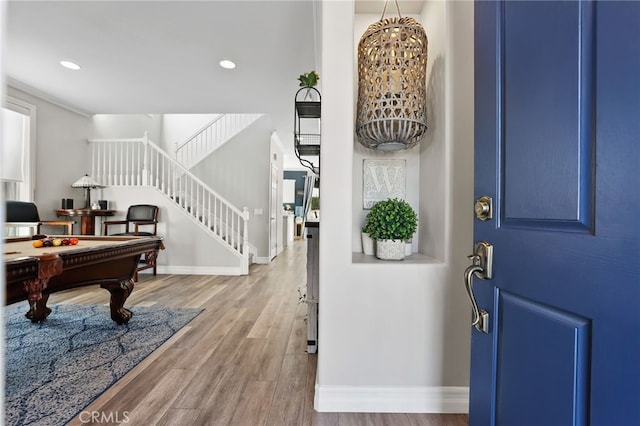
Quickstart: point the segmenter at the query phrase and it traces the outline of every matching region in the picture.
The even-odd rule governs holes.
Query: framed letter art
[[[376,202],[390,198],[405,199],[406,173],[406,160],[391,160],[363,159],[363,209],[370,209]]]

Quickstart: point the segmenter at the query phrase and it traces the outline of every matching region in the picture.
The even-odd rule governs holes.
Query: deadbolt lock
[[[474,208],[476,216],[479,220],[484,220],[492,219],[493,215],[493,211],[492,198],[488,196],[481,196],[476,202]]]

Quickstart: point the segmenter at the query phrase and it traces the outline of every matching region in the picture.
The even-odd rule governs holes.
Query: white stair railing
[[[224,114],[217,117],[198,131],[192,136],[185,141],[176,146],[175,157],[176,161],[187,169],[191,168],[204,158],[213,152],[227,141],[258,119],[263,115],[261,114]]]
[[[249,256],[248,228],[249,212],[247,206],[242,210],[238,209],[178,163],[151,141],[145,132],[144,138],[112,139],[90,139],[91,147],[91,175],[105,186],[149,186],[157,189],[183,209],[187,214],[209,233],[242,259],[242,274],[248,274]]]

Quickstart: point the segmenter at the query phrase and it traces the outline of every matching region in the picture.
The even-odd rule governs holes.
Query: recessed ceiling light
[[[219,63],[220,66],[226,69],[232,69],[236,67],[236,65],[234,62],[224,59],[226,60],[221,60]]]
[[[64,60],[59,62],[64,67],[73,70],[79,70],[81,67],[77,64],[73,62]]]

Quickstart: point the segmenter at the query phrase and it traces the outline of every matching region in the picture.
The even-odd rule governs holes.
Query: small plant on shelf
[[[412,207],[406,201],[395,198],[377,202],[371,209],[367,216],[367,222],[365,227],[370,235],[377,240],[395,240],[406,241],[412,238],[417,229],[418,218]]]
[[[399,260],[404,258],[404,243],[412,238],[417,229],[418,217],[412,207],[406,201],[395,198],[377,202],[371,209],[366,218],[366,224],[362,232],[368,232],[373,239],[376,240],[376,256],[382,259],[390,259]]]
[[[320,78],[318,74],[314,71],[309,71],[311,72],[306,72],[298,77],[299,82],[300,82],[299,86],[302,87],[311,88],[316,86]]]
[[[363,253],[366,255],[375,255],[374,245],[374,241],[370,234],[371,234],[371,230],[372,226],[367,221],[361,230],[362,232],[362,243]]]

